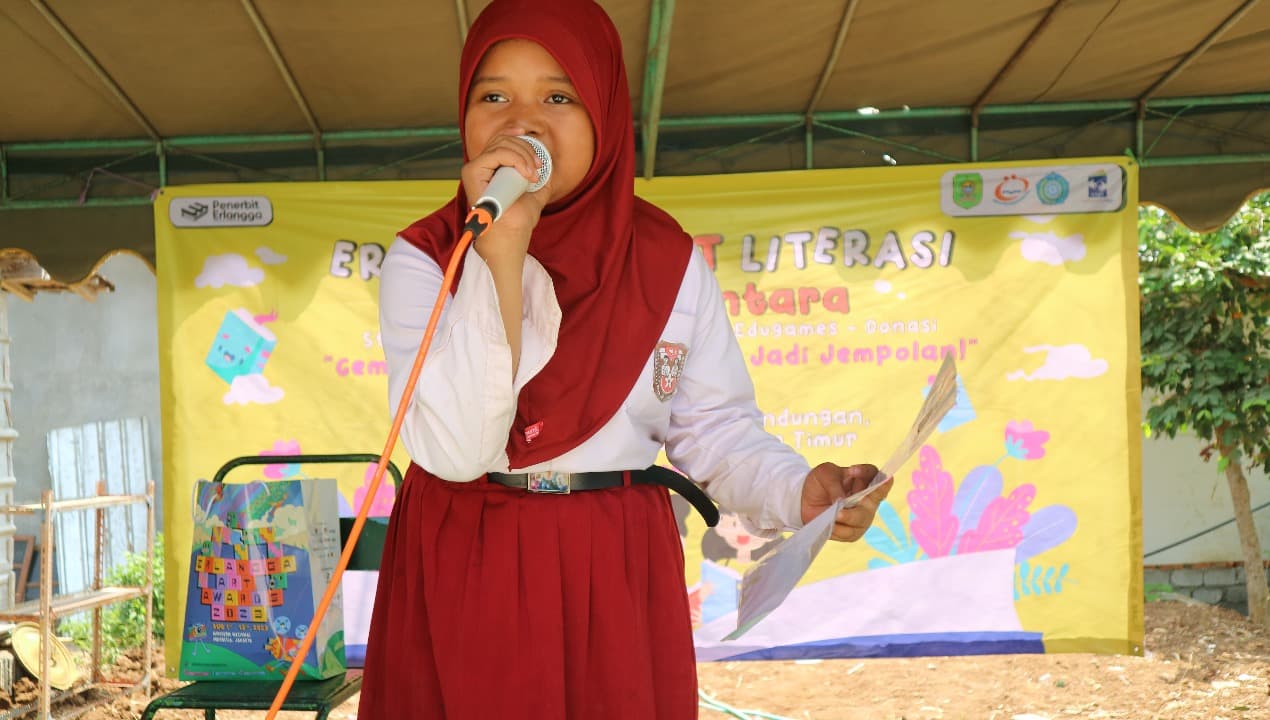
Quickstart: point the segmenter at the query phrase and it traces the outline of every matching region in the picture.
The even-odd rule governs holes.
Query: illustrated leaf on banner
[[[942,468],[942,460],[936,449],[924,445],[919,452],[919,467],[912,472],[913,486],[907,497],[913,516],[911,527],[913,537],[930,558],[943,557],[951,553],[957,537],[958,521],[952,510],[954,497],[952,476]]]
[[[1069,564],[1064,564],[1059,567],[1032,565],[1025,561],[1016,565],[1014,596],[1015,602],[1024,597],[1057,594],[1063,592],[1063,583],[1069,571]]]
[[[977,526],[963,535],[958,546],[958,553],[1006,549],[1017,547],[1023,538],[1023,527],[1031,517],[1026,508],[1034,499],[1036,491],[1032,484],[1024,484],[1012,491],[1008,497],[994,499],[984,511]]]
[[[974,468],[962,481],[953,502],[953,512],[957,517],[963,533],[977,527],[983,512],[991,502],[1001,496],[1004,484],[1001,472],[993,465],[985,465]]]
[[[884,499],[879,506],[877,515],[885,526],[885,530],[878,524],[871,526],[864,535],[865,541],[874,549],[886,556],[886,558],[872,558],[869,562],[869,568],[874,569],[916,561],[920,557],[921,550],[908,533],[907,528],[892,504]]]
[[[1023,527],[1023,538],[1016,550],[1016,563],[1025,560],[1064,542],[1073,535],[1077,526],[1077,516],[1072,509],[1064,505],[1052,505],[1036,510]]]

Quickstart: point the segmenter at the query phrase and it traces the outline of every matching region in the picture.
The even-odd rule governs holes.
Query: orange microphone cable
[[[350,560],[371,508],[397,440],[412,396],[444,304],[448,297],[459,264],[468,246],[489,227],[493,220],[491,213],[482,205],[471,210],[443,278],[442,284],[395,415],[386,443],[333,575],[315,611],[310,627],[297,650],[286,675],[266,715],[266,720],[274,720],[281,708],[317,635],[317,630],[327,611]]]

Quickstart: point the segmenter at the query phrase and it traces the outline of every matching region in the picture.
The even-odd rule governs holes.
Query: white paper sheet
[[[835,516],[842,508],[857,505],[866,496],[882,487],[924,443],[955,403],[957,383],[956,367],[951,355],[946,355],[933,384],[915,419],[901,443],[865,489],[837,501],[746,571],[742,580],[736,630],[724,637],[725,641],[738,639],[779,606],[798,583],[832,534]]]

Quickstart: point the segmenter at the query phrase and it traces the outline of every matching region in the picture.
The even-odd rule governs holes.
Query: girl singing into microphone
[[[590,0],[494,0],[471,27],[461,56],[459,125],[467,158],[455,199],[403,231],[386,258],[381,278],[381,323],[394,413],[471,201],[480,196],[496,170],[506,166],[534,179],[539,162],[522,136],[537,138],[549,151],[554,167],[547,186],[514,202],[462,258],[461,273],[409,406],[401,437],[412,463],[391,516],[369,641],[359,716],[366,720],[409,718],[574,720],[697,717],[696,675],[681,544],[663,473],[648,469],[664,446],[671,461],[714,498],[767,536],[799,527],[840,497],[864,488],[877,472],[873,465],[815,467],[766,431],[713,274],[674,219],[632,193],[635,161],[631,105],[618,33],[604,11]],[[835,539],[858,540],[872,520],[886,487],[836,517]]]

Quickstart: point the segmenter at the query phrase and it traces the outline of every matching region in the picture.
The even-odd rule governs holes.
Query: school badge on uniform
[[[660,401],[666,401],[675,393],[679,379],[682,374],[688,350],[686,345],[679,343],[671,343],[663,341],[658,343],[654,351],[653,364],[653,390]]]

